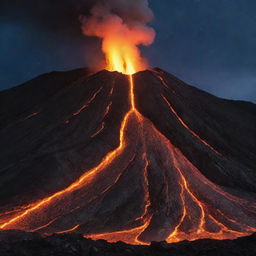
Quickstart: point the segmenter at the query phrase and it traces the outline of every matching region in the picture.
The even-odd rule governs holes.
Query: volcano
[[[203,238],[230,239],[248,235],[256,231],[256,146],[255,103],[221,99],[187,84],[163,70],[158,68],[129,75],[104,70],[93,74],[87,68],[65,72],[54,72],[40,76],[22,85],[0,93],[0,167],[0,230],[15,229],[45,234],[73,232],[82,234],[87,238],[104,239],[110,242],[121,241],[131,244],[147,244],[153,241],[165,240],[170,243],[185,240],[194,240]]]

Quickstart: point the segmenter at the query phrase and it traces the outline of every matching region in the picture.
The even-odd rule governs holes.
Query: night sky
[[[160,67],[177,76],[186,82],[223,98],[240,99],[256,102],[256,0],[148,0],[155,15],[155,19],[152,24],[157,33],[156,41],[152,46],[143,49],[143,55],[147,57],[152,67]],[[99,40],[85,37],[81,34],[78,16],[81,12],[81,2],[94,2],[90,0],[0,0],[0,90],[5,89],[24,82],[40,74],[56,70],[68,70],[89,65],[92,59],[97,62],[99,57],[100,45]]]

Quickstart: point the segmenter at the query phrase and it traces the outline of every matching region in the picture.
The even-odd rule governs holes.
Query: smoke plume
[[[153,14],[148,5],[148,0],[99,0],[91,9],[89,15],[81,16],[80,20],[82,24],[82,30],[85,36],[97,37],[102,39],[102,50],[105,55],[106,62],[108,70],[127,71],[124,73],[133,73],[133,71],[138,71],[147,68],[147,63],[141,56],[138,46],[142,45],[147,46],[153,43],[155,35],[154,30],[146,25],[153,19]]]

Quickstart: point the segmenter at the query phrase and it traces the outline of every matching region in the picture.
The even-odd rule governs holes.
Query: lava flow
[[[56,128],[42,130],[39,147],[33,146],[34,154],[42,154],[41,160],[55,154],[55,145],[61,144],[57,157],[44,162],[51,164],[55,159],[58,170],[62,168],[63,155],[68,162],[66,170],[78,173],[75,162],[86,167],[79,178],[75,178],[64,188],[51,193],[46,191],[46,196],[22,206],[7,203],[0,211],[0,229],[17,229],[45,234],[75,232],[83,234],[87,238],[104,239],[110,242],[122,241],[132,244],[148,244],[152,241],[166,240],[170,243],[187,239],[192,240],[204,238],[226,239],[244,236],[256,231],[256,205],[250,197],[246,199],[233,195],[204,176],[202,171],[191,162],[181,148],[177,147],[165,133],[145,114],[150,108],[149,104],[142,112],[138,96],[139,86],[138,72],[146,68],[146,63],[141,57],[137,46],[141,44],[148,45],[153,41],[154,33],[151,29],[138,25],[129,26],[114,15],[105,15],[102,23],[101,11],[95,9],[92,18],[84,22],[84,34],[102,38],[103,42],[102,48],[105,55],[108,70],[87,77],[71,86],[67,86],[60,94],[56,94],[49,102],[58,110],[58,105],[63,100],[65,109],[55,113],[53,108],[49,110],[46,103],[43,110],[30,115],[18,124],[21,128],[29,122],[38,122],[44,125],[53,112],[53,119],[57,124]],[[157,84],[158,88],[149,93],[159,98],[155,105],[163,110],[153,116],[163,115],[166,119],[163,126],[171,120],[170,126],[176,125],[176,136],[182,128],[182,138],[189,138],[191,143],[184,147],[191,153],[195,148],[198,155],[202,152],[214,162],[226,163],[223,155],[189,126],[178,113],[172,103],[173,91],[159,72],[156,77],[153,71],[145,71],[146,83]],[[65,184],[63,180],[73,172],[66,173],[62,171],[56,183]],[[70,95],[74,90],[78,99],[74,104],[74,99],[70,100],[71,107],[67,104]],[[64,142],[70,138],[76,140],[78,144]],[[27,158],[23,157],[17,164],[26,163]],[[45,186],[44,173],[40,172]],[[84,164],[80,158],[85,158]],[[84,140],[80,139],[82,133]],[[114,73],[109,71],[120,71]]]
[[[93,239],[105,239],[111,242],[120,240],[132,244],[146,244],[154,240],[160,241],[165,239],[169,242],[176,242],[186,239],[191,240],[203,238],[225,239],[243,236],[256,231],[256,205],[249,200],[242,199],[228,193],[203,176],[199,170],[157,129],[151,121],[143,116],[136,107],[135,85],[133,75],[127,75],[129,87],[129,108],[122,120],[119,133],[119,146],[110,152],[93,168],[84,172],[81,177],[66,188],[36,202],[1,213],[0,218],[0,229],[17,229],[40,232],[44,234],[74,232],[83,233],[85,237],[89,237]],[[177,114],[166,97],[162,96],[174,116],[189,133],[197,139],[217,156],[222,156],[190,129]],[[101,87],[92,96],[87,103],[74,112],[73,118],[80,115],[88,109],[103,89]],[[103,119],[109,115],[113,106],[111,101],[105,108]],[[105,127],[105,121],[91,138],[96,138],[104,131]],[[119,220],[111,221],[111,215],[117,216],[115,212],[124,202],[122,210],[118,215]],[[101,219],[104,215],[106,220]],[[70,119],[71,124],[74,119]],[[113,193],[118,189],[118,193]]]

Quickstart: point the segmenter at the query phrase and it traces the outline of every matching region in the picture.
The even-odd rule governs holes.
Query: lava
[[[49,197],[46,198],[38,202],[34,205],[15,217],[9,220],[0,226],[0,229],[2,229],[11,224],[12,224],[41,207],[50,202],[54,199],[79,187],[79,185],[88,180],[93,176],[96,175],[97,172],[103,168],[116,157],[117,157],[120,152],[123,148],[125,143],[123,137],[125,125],[130,113],[131,112],[128,112],[125,117],[122,124],[120,131],[120,144],[118,148],[106,155],[106,156],[101,162],[99,165],[87,172],[82,176],[75,182],[65,189],[58,192]]]
[[[73,227],[69,229],[57,232],[55,233],[59,234],[62,234],[71,232],[77,229],[80,225],[78,225],[80,224],[76,225]]]
[[[138,238],[139,236],[147,227],[149,225],[150,219],[148,219],[142,226],[136,227],[131,229],[113,232],[107,233],[98,234],[86,235],[85,238],[90,238],[94,240],[96,240],[103,239],[108,241],[109,242],[113,242],[122,241],[129,244],[140,245],[148,245],[149,243],[141,241]]]
[[[163,233],[167,241],[171,243],[186,239],[191,240],[206,238],[222,239],[233,238],[246,235],[256,231],[256,221],[252,215],[256,208],[254,204],[249,207],[250,202],[232,195],[224,191],[219,187],[208,180],[185,158],[179,150],[175,148],[165,136],[158,131],[154,125],[137,110],[135,100],[133,75],[129,75],[129,100],[130,108],[124,116],[119,133],[119,146],[107,154],[98,165],[84,173],[81,177],[66,188],[32,204],[23,206],[0,214],[0,229],[7,229],[19,228],[29,231],[47,233],[62,216],[62,213],[47,217],[45,223],[30,223],[35,216],[44,216],[46,208],[54,207],[56,202],[64,201],[75,192],[90,186],[94,187],[97,182],[98,176],[104,174],[105,170],[110,167],[124,155],[131,142],[127,136],[127,132],[129,128],[129,123],[133,122],[137,128],[137,136],[141,142],[141,159],[145,166],[141,169],[143,180],[144,206],[139,215],[128,222],[133,223],[129,229],[115,230],[109,232],[84,234],[84,236],[94,239],[105,239],[110,242],[123,241],[132,244],[148,244],[152,240],[158,240],[157,232],[150,238],[145,238],[151,229],[159,210],[155,209],[156,205],[152,200],[151,188],[153,159],[150,147],[157,144],[158,152],[164,160],[163,168],[168,175],[173,175],[178,178],[176,186],[170,189],[177,189],[177,197],[179,198],[180,210],[176,223],[166,225]],[[171,112],[188,131],[211,150],[217,152],[210,145],[188,127],[178,115],[164,95],[162,97],[168,105]],[[87,206],[109,192],[121,179],[124,172],[120,172],[113,181],[109,184],[97,195],[88,199]],[[55,233],[80,232],[83,223],[75,223],[74,227],[66,229],[60,228],[55,229]],[[93,138],[104,129],[104,118],[109,112],[113,102],[109,102],[103,115],[101,127],[91,137]],[[91,103],[103,87],[100,87],[92,96],[75,114],[79,114]],[[165,179],[164,183],[167,188],[166,203],[171,205],[172,199],[176,194],[168,190],[169,182]],[[126,169],[136,157],[136,153],[124,168]],[[77,205],[70,213],[81,207]],[[63,213],[68,214],[68,206]],[[172,211],[168,210],[171,220]],[[216,204],[213,209],[211,204]],[[113,89],[109,92],[113,94]],[[167,164],[171,160],[172,164]]]
[[[147,61],[141,57],[139,46],[142,45],[147,46],[153,43],[155,35],[154,30],[146,25],[153,19],[153,14],[149,8],[147,1],[139,2],[132,2],[134,3],[119,2],[116,7],[112,6],[108,2],[97,3],[92,9],[89,17],[81,17],[82,29],[83,33],[87,36],[92,36],[101,38],[102,42],[102,50],[105,55],[107,70],[120,72],[124,74],[130,75],[147,68]],[[135,15],[134,20],[131,15],[123,17],[122,13],[127,13],[126,6],[129,8],[132,7],[131,11],[138,9],[142,12],[138,15]],[[119,15],[117,9],[123,9]]]
[[[92,101],[93,103],[93,101],[103,88],[102,86],[101,88],[96,91],[88,101],[89,102],[87,102],[79,109],[73,113],[73,116],[79,115],[83,110],[89,106]]]
[[[106,97],[103,91],[108,82],[102,79],[98,88],[89,88],[90,96],[65,116],[66,124],[75,119],[79,121],[85,116],[94,122],[86,141],[90,145],[85,151],[79,150],[87,145],[78,144],[80,149],[68,152],[67,157],[72,167],[76,165],[72,161],[83,157],[87,158],[83,166],[87,166],[79,178],[73,180],[65,188],[29,204],[10,209],[6,205],[0,214],[0,229],[17,229],[45,234],[75,232],[92,239],[104,239],[110,242],[122,241],[131,244],[149,245],[151,241],[160,241],[165,240],[170,243],[186,240],[192,240],[204,238],[223,239],[231,239],[249,234],[256,231],[256,204],[250,199],[240,198],[228,192],[205,177],[167,137],[158,130],[153,122],[145,117],[139,107],[138,99],[135,94],[136,73],[148,68],[148,63],[141,55],[139,46],[147,46],[153,43],[156,32],[147,25],[154,19],[147,1],[97,1],[87,17],[81,17],[83,33],[87,36],[92,36],[100,38],[105,59],[105,70],[116,71],[123,74],[113,74],[109,72],[105,77],[114,77]],[[164,101],[164,110],[173,117],[181,129],[205,150],[216,159],[221,159],[223,155],[190,127],[174,108],[170,95],[178,96],[163,77],[163,72],[155,70],[150,71],[160,82],[159,98]],[[67,129],[62,133],[70,135],[78,127],[78,121],[73,129],[67,130],[73,125],[62,125]],[[91,105],[100,97],[104,102],[100,103],[102,108],[94,110]],[[119,89],[115,80],[120,80],[129,87]],[[34,112],[23,119],[29,119],[39,113]],[[87,92],[87,88],[81,85],[80,92]],[[86,152],[83,156],[71,157],[81,152]],[[55,161],[62,161],[60,153]],[[97,150],[101,152],[101,159],[98,159]],[[20,165],[27,164],[22,158]],[[38,151],[45,149],[40,145]],[[109,136],[104,140],[105,133]],[[120,113],[116,110],[120,106]],[[117,140],[113,142],[115,134]],[[57,136],[59,141],[62,136]]]
[[[29,207],[23,206],[27,209],[13,218],[4,223],[0,225],[0,229],[3,229],[12,224],[18,221],[29,214],[30,214],[39,208],[50,202],[56,198],[61,196],[66,193],[72,191],[80,186],[83,182],[88,180],[107,165],[115,158],[117,157],[125,146],[124,131],[126,124],[127,120],[131,113],[135,111],[134,107],[135,103],[134,104],[133,83],[133,79],[131,74],[130,76],[130,99],[131,109],[125,116],[121,125],[120,132],[120,142],[119,147],[114,150],[106,155],[99,165],[87,172],[76,181],[69,186],[65,189],[58,192],[49,197],[42,200]],[[87,107],[93,100],[100,91],[102,87],[94,93],[90,100],[77,111],[72,115],[77,115]]]
[[[210,145],[197,134],[192,130],[188,127],[188,126],[181,118],[174,109],[171,105],[169,101],[162,95],[162,97],[169,107],[172,112],[183,126],[195,137],[199,140],[206,146],[215,152],[216,154],[221,155],[219,152]]]

